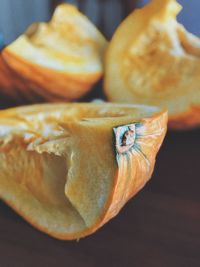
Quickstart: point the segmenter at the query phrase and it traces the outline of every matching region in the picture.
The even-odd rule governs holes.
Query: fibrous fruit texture
[[[0,182],[0,198],[10,206],[36,228],[58,239],[77,239],[92,233],[117,214],[124,204],[144,186],[151,176],[154,168],[156,155],[161,145],[166,132],[167,118],[167,113],[155,107],[131,105],[107,104],[86,104],[45,104],[9,109],[0,112],[0,163],[1,167]]]
[[[115,33],[108,48],[105,65],[105,92],[109,100],[116,102],[138,103],[143,104],[156,105],[169,110],[169,124],[170,128],[183,129],[195,127],[200,125],[200,39],[197,37],[187,32],[183,26],[177,22],[176,17],[182,7],[174,0],[152,0],[149,4],[142,8],[135,11],[124,20]]]

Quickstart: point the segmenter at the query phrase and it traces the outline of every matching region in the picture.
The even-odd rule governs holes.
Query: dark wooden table
[[[3,203],[0,204],[0,266],[5,267],[21,267],[44,266],[42,267],[83,266],[87,267],[94,266],[106,266],[163,267],[200,267],[200,158],[199,154],[200,142],[200,129],[192,132],[169,133],[159,154],[154,174],[151,181],[136,197],[129,202],[116,218],[111,221],[93,235],[78,242],[74,241],[66,242],[55,240],[37,231],[25,222]]]

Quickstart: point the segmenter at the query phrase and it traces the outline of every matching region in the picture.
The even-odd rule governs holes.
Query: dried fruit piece
[[[200,39],[187,32],[182,25],[176,21],[176,16],[182,8],[175,0],[152,0],[149,4],[144,7],[133,12],[119,27],[113,37],[108,49],[106,60],[105,91],[109,100],[116,102],[139,103],[161,106],[160,107],[169,109],[169,127],[182,129],[194,127],[200,125]]]
[[[154,107],[132,105],[100,104],[86,104],[50,104],[36,105],[5,110],[0,112],[0,163],[1,167],[0,182],[0,198],[35,227],[56,238],[63,239],[76,239],[91,234],[110,219],[117,214],[124,204],[144,186],[151,176],[155,162],[155,158],[166,132],[167,114],[159,109]]]
[[[86,94],[95,83],[99,80],[102,75],[102,59],[107,43],[105,39],[102,35],[88,19],[75,8],[77,7],[67,4],[62,4],[56,9],[51,21],[48,23],[35,23],[22,35],[15,41],[4,49],[2,53],[4,59],[7,63],[9,67],[21,77],[26,80],[27,91],[32,88],[37,89],[37,93],[43,96],[46,94],[48,100],[48,94],[53,94],[66,100],[72,100],[77,99]]]

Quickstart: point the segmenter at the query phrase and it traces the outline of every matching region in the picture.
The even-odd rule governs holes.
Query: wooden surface
[[[133,199],[129,202],[116,218],[111,221],[93,235],[78,242],[74,241],[57,241],[35,230],[1,202],[0,207],[0,266],[5,267],[23,267],[30,266],[57,267],[68,266],[72,267],[81,266],[89,267],[98,266],[120,267],[128,266],[141,267],[145,266],[152,267],[200,267],[200,158],[199,154],[200,142],[200,129],[192,132],[173,133],[169,133],[163,146],[159,154],[154,175],[148,185]]]

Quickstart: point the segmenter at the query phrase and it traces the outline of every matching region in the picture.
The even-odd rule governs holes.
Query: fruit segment
[[[78,99],[87,93],[96,82],[101,78],[103,70],[102,61],[107,42],[103,36],[96,28],[76,7],[69,4],[62,4],[57,7],[50,22],[46,23],[35,23],[29,27],[27,31],[16,40],[5,48],[2,53],[3,58],[10,69],[26,82],[26,89],[22,88],[22,93],[26,93],[32,95],[34,92],[48,100],[60,98],[64,101],[69,101]],[[0,88],[2,87],[0,78]],[[13,84],[15,87],[15,80]]]
[[[77,239],[88,235],[94,232],[118,213],[125,203],[141,189],[150,178],[154,168],[155,158],[165,136],[167,121],[167,113],[155,107],[131,105],[105,104],[86,104],[50,104],[36,105],[5,110],[0,112],[0,159],[1,164],[0,185],[0,198],[36,228],[58,239]]]
[[[200,39],[192,34],[187,32],[183,26],[177,22],[176,17],[182,7],[174,0],[152,0],[149,4],[142,8],[135,11],[124,20],[115,33],[109,45],[105,63],[105,92],[109,100],[115,102],[134,103],[156,105],[169,110],[169,127],[177,129],[184,129],[200,126]]]

